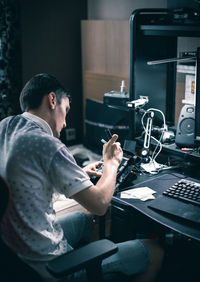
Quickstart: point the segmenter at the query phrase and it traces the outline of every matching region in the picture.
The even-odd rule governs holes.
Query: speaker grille
[[[181,134],[193,134],[194,132],[195,123],[193,118],[186,118],[182,120],[180,124],[180,130]]]

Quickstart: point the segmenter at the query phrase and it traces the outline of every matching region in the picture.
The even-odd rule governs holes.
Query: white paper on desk
[[[145,201],[150,199],[154,199],[156,198],[152,195],[157,192],[148,187],[141,187],[139,188],[135,188],[131,189],[121,192],[121,193],[120,197],[126,199],[139,199],[143,201]]]

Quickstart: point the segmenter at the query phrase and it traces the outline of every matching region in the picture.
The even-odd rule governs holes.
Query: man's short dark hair
[[[54,76],[44,73],[40,74],[38,74],[32,77],[25,85],[21,92],[20,97],[20,103],[21,109],[24,113],[24,111],[28,111],[32,109],[36,109],[41,105],[43,97],[53,91],[56,95],[56,99],[59,104],[60,104],[63,97],[68,97],[71,101],[71,96],[68,90],[60,84],[60,83]]]

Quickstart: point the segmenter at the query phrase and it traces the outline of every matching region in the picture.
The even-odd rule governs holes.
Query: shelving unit
[[[151,66],[147,65],[148,61],[158,60],[177,57],[177,41],[178,37],[200,37],[200,22],[194,21],[187,22],[182,19],[178,20],[174,20],[170,11],[166,9],[138,9],[133,12],[130,18],[130,79],[129,90],[131,100],[138,99],[140,95],[148,96],[150,101],[147,107],[156,107],[164,112],[168,125],[174,125],[181,108],[178,104],[182,99],[181,94],[182,96],[183,89],[182,85],[176,84],[176,63],[164,64]],[[133,125],[132,132],[133,137],[141,132],[140,118],[133,114]],[[157,123],[161,122],[158,118]],[[176,104],[176,108],[172,106]]]

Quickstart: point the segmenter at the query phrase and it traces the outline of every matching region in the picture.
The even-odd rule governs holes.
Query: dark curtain
[[[0,0],[0,120],[7,116],[15,114],[20,111],[19,104],[19,95],[22,83],[21,74],[21,56],[20,25],[19,0]]]

